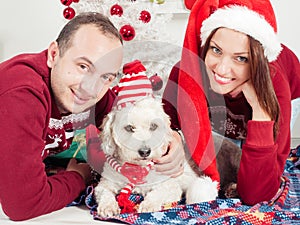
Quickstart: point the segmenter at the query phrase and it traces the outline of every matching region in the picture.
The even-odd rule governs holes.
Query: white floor
[[[94,220],[92,216],[89,212],[89,209],[85,207],[75,207],[77,206],[67,207],[52,213],[35,218],[30,220],[18,222],[11,221],[3,212],[0,204],[0,224],[3,225],[90,225],[94,224],[101,225],[120,224],[121,223],[116,223],[108,222],[104,221]]]

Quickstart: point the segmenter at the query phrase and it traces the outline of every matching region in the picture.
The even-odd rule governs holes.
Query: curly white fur
[[[170,119],[165,113],[160,102],[150,97],[136,102],[134,105],[117,110],[116,108],[108,114],[103,123],[100,136],[104,153],[112,156],[122,165],[126,162],[146,166],[148,162],[165,154],[172,139],[172,131],[170,127]],[[185,164],[183,174],[175,178],[171,178],[157,173],[151,169],[144,184],[135,186],[133,193],[138,193],[144,196],[144,201],[139,205],[138,212],[146,212],[159,211],[164,204],[179,201],[185,192],[187,196],[187,203],[192,203],[213,200],[217,197],[217,182],[213,182],[209,177],[198,177],[187,162]],[[98,206],[97,210],[99,215],[103,217],[111,216],[121,213],[115,197],[128,182],[127,178],[117,172],[106,162],[103,169],[102,177],[95,189],[95,195]]]

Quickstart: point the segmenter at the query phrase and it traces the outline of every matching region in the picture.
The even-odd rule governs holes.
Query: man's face
[[[122,45],[119,39],[103,35],[95,26],[87,25],[80,28],[76,33],[73,39],[71,47],[61,56],[56,42],[54,42],[49,46],[48,53],[48,59],[47,63],[51,70],[51,85],[55,98],[56,103],[61,113],[66,113],[70,112],[75,113],[79,113],[94,105],[102,98],[109,88],[117,73],[122,63]]]

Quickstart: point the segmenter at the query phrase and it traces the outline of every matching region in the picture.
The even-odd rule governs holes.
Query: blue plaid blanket
[[[238,224],[242,225],[255,224],[300,224],[300,145],[296,148],[291,150],[290,156],[287,160],[280,190],[274,198],[268,202],[262,202],[253,206],[243,205],[239,199],[218,199],[213,201],[187,205],[179,202],[176,206],[158,212],[146,213],[130,213],[122,214],[109,218],[100,218],[96,212],[97,204],[94,199],[93,194],[93,186],[89,186],[86,190],[85,193],[69,205],[75,205],[84,204],[90,209],[91,215],[95,220],[108,221],[115,221],[128,224],[141,225],[156,224],[154,225],[164,224],[212,224],[216,225],[220,224]],[[132,195],[131,200],[138,203],[143,200],[142,196]]]

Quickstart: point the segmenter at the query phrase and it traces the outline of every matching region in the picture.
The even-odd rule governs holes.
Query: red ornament
[[[123,14],[123,9],[120,5],[116,4],[112,6],[110,10],[110,14],[113,15],[118,15],[120,18]]]
[[[152,87],[153,91],[157,91],[161,89],[163,85],[163,81],[162,81],[161,77],[156,74],[154,75],[149,78],[152,85]]]
[[[61,3],[66,6],[68,6],[74,1],[70,0],[61,0]]]
[[[144,10],[142,11],[141,11],[139,19],[143,22],[146,23],[150,22],[151,18],[151,15],[149,11]]]
[[[73,0],[74,3],[78,3],[80,1],[78,0]]]
[[[69,7],[68,7],[64,9],[63,14],[64,18],[71,20],[75,15],[75,10],[73,8]]]
[[[123,40],[126,41],[132,41],[130,40],[134,39],[135,35],[135,30],[132,26],[127,24],[127,25],[122,26],[119,31],[119,32],[121,35]]]
[[[117,85],[113,87],[112,86],[112,91],[116,94],[114,95],[118,95],[119,90],[119,86]]]

